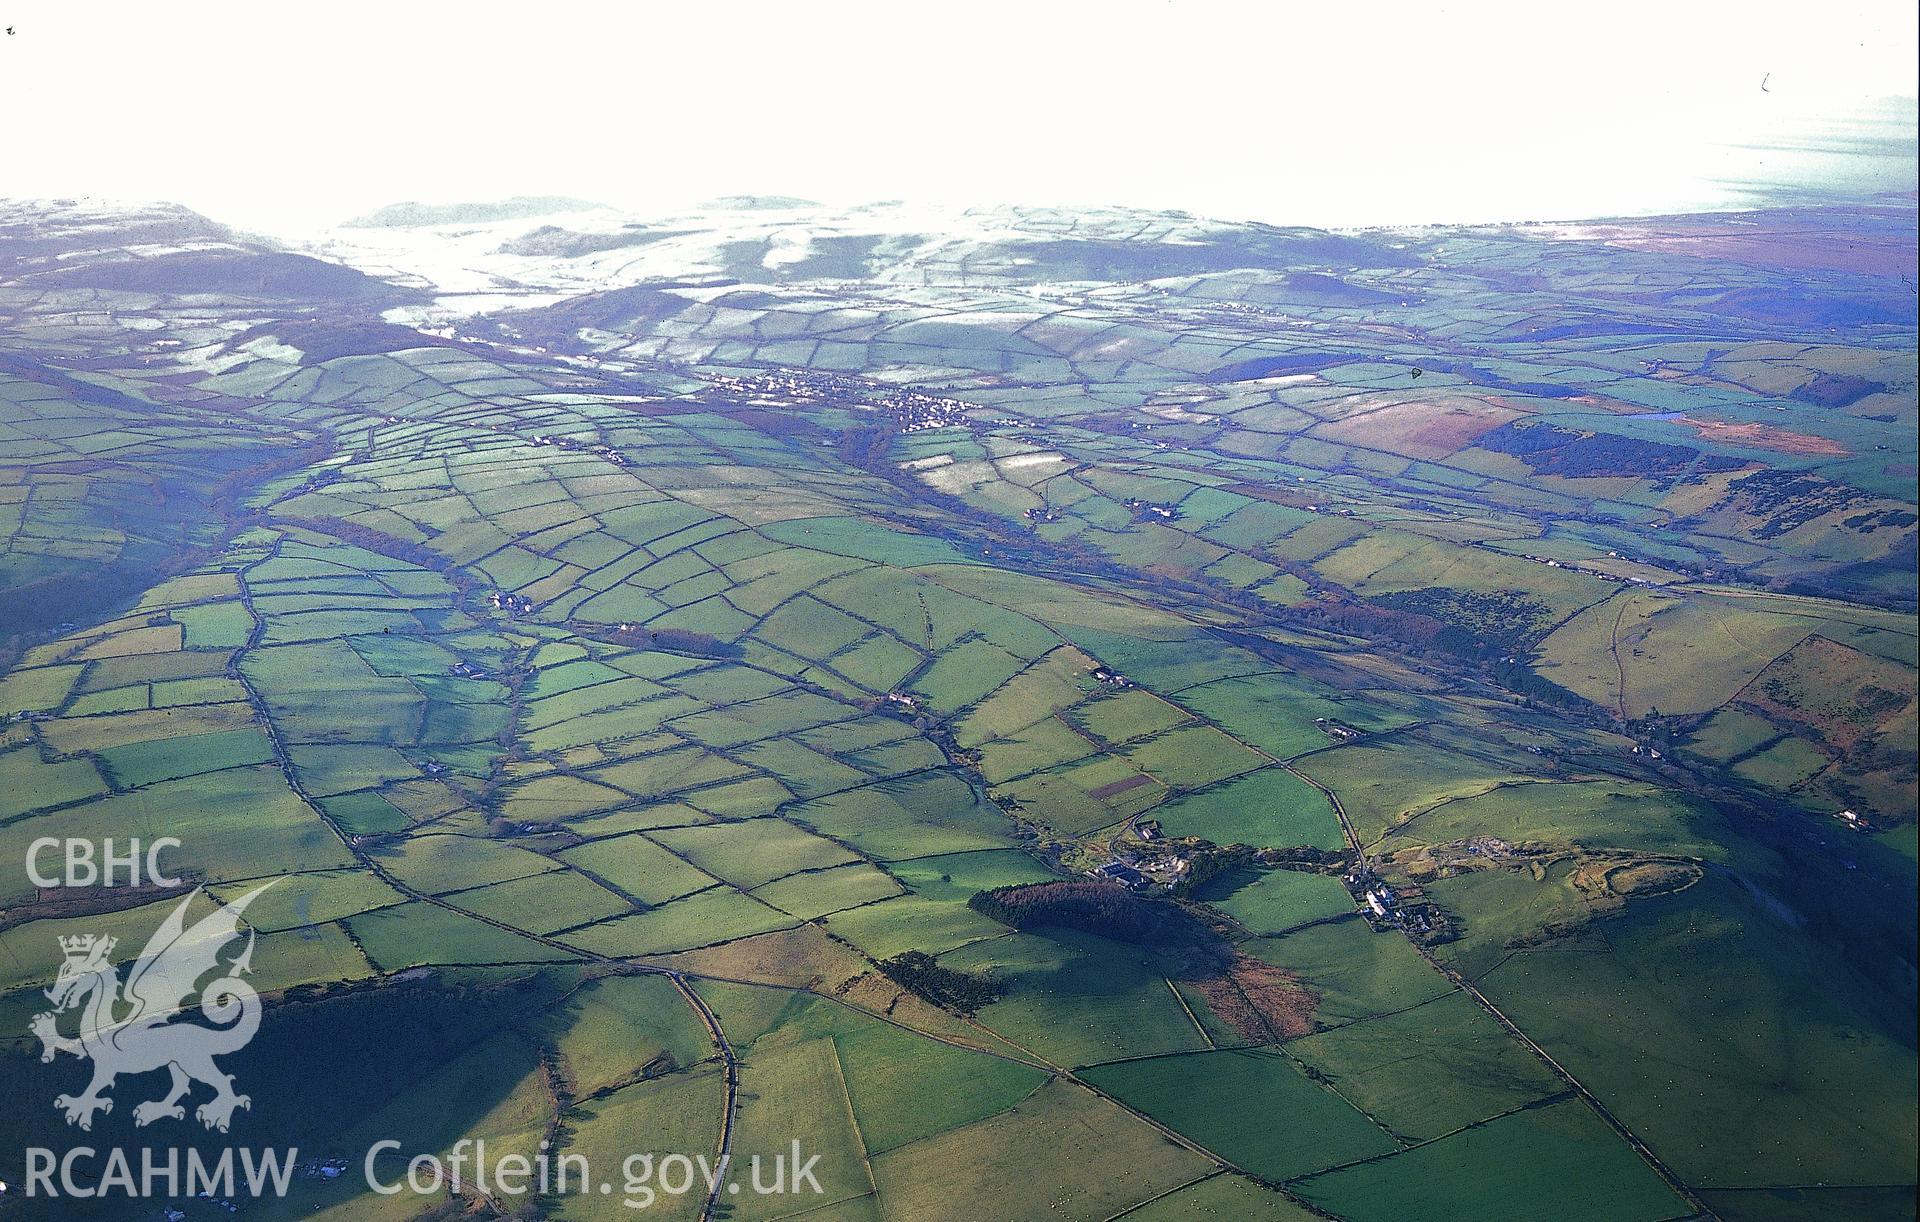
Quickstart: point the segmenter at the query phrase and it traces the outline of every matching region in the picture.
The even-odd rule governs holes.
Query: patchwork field
[[[1910,291],[1874,268],[1912,256],[1911,208],[1756,212],[1738,233],[1517,226],[1338,235],[1116,210],[988,209],[925,232],[898,210],[728,205],[666,221],[534,201],[551,212],[355,225],[298,254],[177,210],[0,204],[0,858],[0,1075],[7,1100],[0,1182],[19,1183],[28,1147],[298,1144],[309,1165],[285,1200],[238,1207],[270,1218],[631,1217],[620,1193],[549,1191],[518,1201],[447,1181],[429,1214],[365,1189],[357,1167],[371,1140],[400,1139],[384,1170],[482,1138],[498,1153],[726,1155],[738,1176],[798,1143],[818,1157],[818,1194],[675,1193],[649,1208],[680,1218],[1839,1218],[1911,1215],[1915,1140],[1915,325]],[[83,1132],[50,1105],[83,1077],[32,1034],[79,935],[129,963],[180,902],[195,922],[258,890],[222,959],[262,998],[256,1042],[223,1062],[256,1102],[226,1132],[135,1117],[145,1078]],[[168,878],[53,884],[65,844],[160,840]],[[1705,260],[1751,231],[1782,244]],[[225,1216],[223,1203],[182,1196],[183,1218]],[[1846,274],[1783,252],[1845,252]]]

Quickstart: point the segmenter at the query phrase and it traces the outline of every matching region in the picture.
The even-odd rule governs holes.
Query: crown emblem
[[[111,952],[117,942],[116,938],[110,936],[97,938],[91,933],[71,936],[63,936],[58,939],[62,951],[68,955],[86,955],[97,947],[99,954],[103,956]]]

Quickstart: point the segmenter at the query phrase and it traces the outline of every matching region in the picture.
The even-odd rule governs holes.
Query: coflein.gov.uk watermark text
[[[815,1172],[821,1155],[804,1155],[799,1140],[792,1141],[788,1151],[766,1156],[755,1153],[745,1160],[746,1175],[729,1177],[732,1157],[648,1152],[631,1154],[622,1160],[617,1177],[596,1177],[590,1160],[583,1153],[550,1154],[543,1140],[538,1156],[509,1153],[490,1158],[486,1141],[461,1140],[444,1158],[419,1154],[408,1161],[404,1176],[384,1177],[376,1162],[402,1148],[398,1141],[380,1141],[369,1149],[362,1168],[368,1185],[376,1194],[393,1195],[409,1190],[421,1194],[439,1191],[445,1186],[509,1198],[530,1195],[617,1194],[628,1208],[647,1209],[662,1197],[681,1198],[697,1192],[703,1195],[816,1196],[825,1194]]]
[[[597,1174],[586,1154],[552,1153],[544,1140],[537,1154],[489,1152],[485,1140],[461,1140],[443,1155],[417,1154],[403,1159],[403,1142],[389,1139],[372,1144],[360,1165],[366,1190],[384,1196],[442,1197],[451,1192],[503,1200],[588,1195],[616,1198],[627,1208],[639,1211],[693,1195],[709,1198],[825,1195],[816,1173],[821,1155],[806,1155],[796,1139],[786,1151],[768,1156],[756,1153],[735,1164],[729,1155],[640,1152],[623,1158],[614,1174]],[[24,1154],[25,1177],[6,1194],[28,1198],[160,1200],[204,1196],[218,1200],[281,1198],[302,1178],[335,1179],[343,1168],[341,1159],[303,1165],[296,1148],[258,1150],[230,1147],[209,1154],[193,1148],[98,1149],[81,1145],[64,1151],[30,1147]]]

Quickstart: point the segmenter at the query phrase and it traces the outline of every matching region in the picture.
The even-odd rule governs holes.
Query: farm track
[[[1433,969],[1466,994],[1501,1027],[1521,1043],[1557,1078],[1565,1083],[1604,1122],[1622,1138],[1657,1176],[1701,1217],[1716,1216],[1638,1135],[1606,1107],[1586,1085],[1514,1022],[1470,980],[1442,962],[1417,940],[1407,935],[1408,944]],[[1331,804],[1357,860],[1368,860],[1337,793],[1313,779],[1285,764],[1294,775],[1323,793]]]
[[[1631,600],[1623,600],[1621,607],[1617,611],[1610,633],[1610,652],[1617,668],[1618,678],[1616,709],[1620,724],[1625,725],[1628,720],[1627,687],[1627,676],[1625,663],[1620,652],[1620,629],[1629,604]]]
[[[1414,949],[1428,964],[1467,994],[1508,1033],[1523,1044],[1558,1078],[1585,1102],[1591,1110],[1628,1144],[1649,1168],[1699,1216],[1709,1218],[1717,1217],[1638,1135],[1621,1120],[1563,1065],[1527,1034],[1465,976],[1439,961],[1425,947],[1413,942]]]

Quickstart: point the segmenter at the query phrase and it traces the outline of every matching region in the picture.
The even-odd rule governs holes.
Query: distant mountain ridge
[[[606,206],[595,202],[566,196],[516,196],[496,201],[432,204],[410,201],[390,204],[343,223],[345,228],[403,228],[465,223],[485,223],[542,216],[558,213],[592,211]]]
[[[174,203],[126,204],[84,199],[0,201],[0,274],[23,286],[179,295],[229,302],[270,303],[331,312],[394,306],[418,301],[418,294],[343,263],[288,249],[274,239],[250,236]]]

